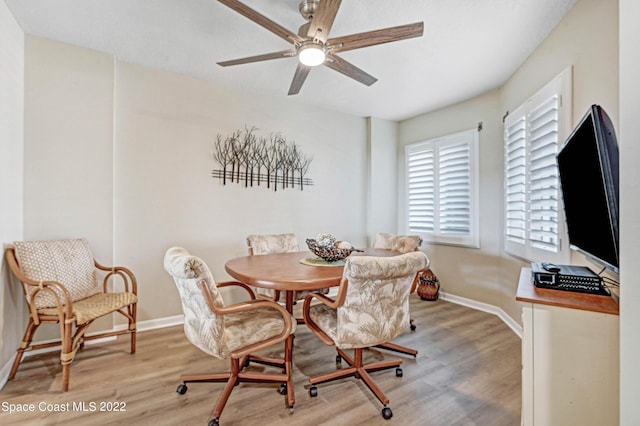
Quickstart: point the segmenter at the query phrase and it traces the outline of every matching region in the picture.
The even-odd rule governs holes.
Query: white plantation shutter
[[[529,260],[565,263],[568,259],[568,250],[562,243],[564,236],[563,215],[560,194],[556,155],[560,145],[570,130],[571,111],[569,105],[562,103],[563,99],[570,99],[570,70],[566,70],[544,87],[520,107],[506,117],[504,125],[505,169],[505,248],[507,252]]]
[[[471,169],[470,160],[470,147],[468,142],[457,143],[440,147],[438,180],[440,197],[439,208],[440,230],[444,235],[468,235],[471,229],[470,218],[471,211],[470,176]]]
[[[478,138],[476,129],[410,145],[405,150],[407,177],[407,233],[418,234],[428,241],[477,247],[479,239],[477,206],[477,148]]]
[[[505,123],[505,190],[506,210],[505,217],[506,239],[517,244],[525,245],[526,237],[526,226],[527,222],[526,211],[526,198],[527,189],[526,176],[527,172],[526,165],[527,158],[526,153],[526,122],[525,117],[520,117],[514,114],[510,117],[514,117],[513,123]]]
[[[530,131],[530,169],[529,174],[530,190],[530,197],[529,238],[531,246],[551,252],[556,253],[560,250],[559,243],[558,215],[559,211],[558,171],[555,157],[558,149],[559,140],[558,121],[559,96],[555,95],[533,109],[529,115]]]
[[[422,233],[425,232],[433,232],[435,228],[434,205],[435,205],[434,168],[434,149],[426,149],[423,151],[419,150],[413,153],[409,153],[407,161],[408,165],[408,220],[409,228],[414,232]]]

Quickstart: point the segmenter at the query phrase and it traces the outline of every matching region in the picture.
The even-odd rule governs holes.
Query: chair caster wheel
[[[208,426],[219,426],[219,419],[217,418],[215,419],[213,419],[208,422]]]
[[[396,377],[403,377],[403,372],[402,368],[398,367],[397,367],[395,371],[396,375]]]
[[[315,386],[311,386],[309,390],[309,393],[310,397],[317,397],[318,393],[317,387]]]
[[[341,364],[342,360],[342,359],[341,355],[336,355],[336,359],[335,359],[337,364]]]
[[[181,384],[177,387],[176,391],[178,394],[183,395],[187,392],[188,388],[186,385],[187,384]]]
[[[289,407],[289,413],[292,414],[294,413],[295,409],[295,408],[296,407],[293,406]]]
[[[281,395],[286,395],[287,393],[287,385],[283,383],[284,384],[280,384],[278,388],[278,393]]]
[[[410,327],[411,331],[415,331],[417,327],[415,324],[411,324]]]
[[[388,407],[384,407],[382,410],[382,417],[386,420],[390,419],[393,415],[392,410]]]

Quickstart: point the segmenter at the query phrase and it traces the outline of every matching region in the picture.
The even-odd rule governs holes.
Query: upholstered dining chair
[[[252,234],[247,236],[247,240],[248,252],[250,256],[277,253],[295,252],[300,250],[297,239],[295,234],[291,233],[283,234]],[[284,294],[281,295],[279,291],[265,288],[251,287],[258,298],[284,302]],[[294,293],[294,301],[305,298],[303,294]]]
[[[308,328],[313,332],[326,344],[336,346],[338,352],[337,361],[346,360],[350,367],[331,372],[310,377],[310,396],[317,396],[317,384],[353,376],[362,380],[383,404],[382,415],[386,420],[394,415],[388,406],[389,399],[372,379],[368,372],[396,367],[396,375],[402,377],[401,359],[364,363],[363,349],[372,347],[388,341],[403,333],[409,322],[409,303],[408,299],[412,283],[417,273],[428,265],[428,259],[425,253],[418,251],[391,257],[355,256],[347,258],[343,274],[335,300],[319,293],[311,293],[305,298],[303,313]],[[345,350],[354,350],[353,357],[348,356]],[[313,303],[315,298],[320,303]]]
[[[389,250],[395,251],[401,253],[406,253],[414,251],[418,251],[423,241],[420,236],[410,235],[399,235],[381,232],[376,235],[376,239],[373,246],[374,249]],[[379,347],[397,352],[402,353],[416,357],[418,353],[417,350],[391,342],[387,342],[379,346]],[[417,286],[418,278],[415,278],[411,288],[411,293],[415,292]],[[410,319],[410,328],[413,332],[417,329],[413,319]]]
[[[388,233],[383,233],[381,232],[376,234],[376,239],[373,246],[374,249],[393,250],[402,253],[407,253],[413,251],[417,251],[421,245],[423,241],[420,236],[410,235],[399,235]]]
[[[129,333],[131,340],[130,350],[133,355],[136,349],[137,280],[129,269],[119,266],[110,267],[104,266],[95,261],[86,239],[68,239],[40,241],[16,241],[5,250],[5,257],[12,272],[22,284],[25,299],[29,309],[29,321],[21,344],[17,352],[8,380],[14,379],[25,351],[61,346],[60,356],[62,367],[62,391],[68,391],[71,365],[78,349],[82,348],[87,340],[109,337]],[[108,331],[86,336],[86,331],[95,320],[111,313],[119,313],[127,319],[128,325],[125,330]],[[59,324],[61,336],[59,341],[32,345],[33,336],[41,324]],[[121,292],[109,291],[109,284]]]
[[[256,300],[253,292],[247,285],[237,282],[215,282],[208,267],[202,259],[192,255],[183,247],[174,247],[167,250],[164,259],[164,268],[173,278],[179,293],[184,314],[184,331],[187,338],[191,343],[207,354],[216,358],[230,360],[230,371],[218,373],[184,374],[180,378],[181,383],[177,389],[179,395],[187,392],[187,383],[198,382],[227,382],[210,416],[208,426],[219,426],[219,418],[234,387],[242,381],[280,383],[279,393],[286,394],[286,386],[292,386],[291,375],[291,366],[286,366],[283,359],[257,356],[252,353],[285,341],[295,330],[297,324],[283,307],[272,301]],[[251,300],[226,306],[218,289],[227,286],[235,286],[246,290]],[[258,360],[265,364],[271,363],[277,366],[285,366],[285,372],[281,374],[251,371],[245,369],[250,360]]]
[[[247,236],[247,242],[249,255],[261,255],[273,253],[283,253],[300,251],[295,233],[286,233],[284,234],[266,234],[262,235],[254,234]],[[272,300],[282,303],[286,302],[284,293],[276,290],[252,287],[258,298],[262,298],[268,300]],[[292,297],[294,305],[298,301],[303,300],[309,292],[307,291],[294,291]],[[304,322],[302,318],[295,318],[299,324]],[[324,293],[328,293],[330,289],[325,289],[318,292]],[[297,312],[298,317],[301,314]]]

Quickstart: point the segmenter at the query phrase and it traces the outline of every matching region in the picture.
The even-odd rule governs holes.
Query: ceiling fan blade
[[[370,86],[378,80],[376,78],[336,55],[330,54],[325,61],[324,65],[349,77],[365,85]]]
[[[293,95],[298,94],[310,71],[312,67],[301,64],[303,63],[298,62],[296,70],[292,81],[289,90],[288,95]]]
[[[341,52],[391,42],[422,36],[424,31],[424,25],[422,21],[417,23],[409,24],[377,30],[328,39],[329,46],[333,46],[331,49],[332,52]]]
[[[282,58],[295,56],[298,53],[294,50],[286,50],[282,51],[265,54],[231,60],[216,63],[224,67],[249,63],[262,61]]]
[[[289,42],[295,41],[300,42],[303,40],[300,36],[290,31],[249,7],[237,0],[217,0],[220,2],[266,29]]]
[[[341,4],[341,0],[321,0],[318,4],[317,8],[310,23],[307,36],[318,40],[324,43],[327,41],[329,33],[339,8]]]

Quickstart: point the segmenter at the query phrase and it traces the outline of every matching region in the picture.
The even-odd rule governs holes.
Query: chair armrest
[[[198,284],[202,291],[209,307],[212,311],[219,315],[225,315],[251,311],[262,308],[269,308],[274,309],[279,312],[283,320],[284,324],[282,332],[277,335],[262,341],[239,349],[231,353],[231,357],[235,358],[239,358],[271,345],[278,342],[284,341],[295,329],[295,324],[291,315],[287,310],[275,302],[263,300],[251,300],[220,308],[215,306],[211,293],[208,288],[205,280],[201,280]]]
[[[215,283],[218,288],[234,286],[242,288],[248,292],[251,300],[256,300],[256,296],[252,289],[246,284],[240,282],[234,281],[227,281],[225,282]]]
[[[334,344],[333,340],[321,329],[317,326],[310,316],[310,311],[312,300],[315,298],[325,305],[332,309],[336,309],[344,304],[348,287],[348,280],[343,276],[340,282],[338,294],[335,300],[330,298],[323,294],[319,293],[309,293],[305,298],[303,309],[303,317],[307,327],[314,331],[319,338],[326,344],[330,345]]]
[[[304,303],[305,307],[302,308],[307,310],[307,305],[310,305],[311,299],[315,298],[324,304],[333,309],[335,309],[343,305],[345,300],[348,287],[348,280],[342,276],[339,286],[338,293],[335,300],[329,297],[324,294],[315,292],[307,294]]]
[[[97,269],[108,272],[103,281],[103,292],[106,293],[108,292],[107,285],[111,277],[117,276],[121,278],[124,285],[124,292],[130,292],[137,295],[137,281],[135,276],[132,271],[125,267],[119,266],[112,266],[110,267],[102,265],[94,259],[94,264]]]

